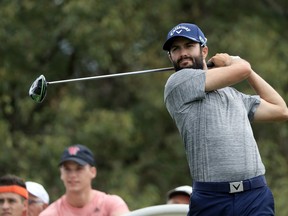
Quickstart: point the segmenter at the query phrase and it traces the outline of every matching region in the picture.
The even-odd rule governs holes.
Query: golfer
[[[265,171],[253,133],[251,126],[251,121],[288,121],[288,110],[285,102],[279,94],[263,79],[253,70],[248,62],[238,57],[233,57],[225,53],[217,54],[207,61],[215,64],[212,69],[207,70],[206,60],[208,53],[207,40],[200,28],[196,24],[182,23],[173,28],[168,34],[162,49],[168,52],[168,56],[174,66],[176,72],[169,77],[165,86],[164,97],[166,107],[177,126],[185,146],[186,153],[191,175],[193,179],[193,192],[190,200],[189,215],[214,216],[229,216],[236,215],[247,216],[274,215],[274,202],[272,194],[266,183],[265,176]],[[238,91],[230,86],[247,80],[256,95],[248,95]]]

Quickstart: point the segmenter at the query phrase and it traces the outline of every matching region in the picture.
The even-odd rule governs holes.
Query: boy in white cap
[[[28,216],[38,216],[49,204],[49,196],[47,192],[44,187],[40,184],[35,182],[29,181],[26,182],[26,187],[29,193],[28,206]]]

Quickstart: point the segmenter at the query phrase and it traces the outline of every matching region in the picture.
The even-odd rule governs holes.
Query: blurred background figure
[[[28,202],[28,216],[38,216],[49,204],[49,196],[47,192],[44,187],[40,184],[35,182],[29,181],[26,182],[26,187],[28,191],[29,195]]]
[[[25,183],[20,177],[13,175],[5,175],[0,178],[0,216],[26,216],[27,214],[27,205],[28,193],[26,188]]]
[[[41,216],[88,216],[118,216],[123,215],[129,212],[129,209],[126,203],[120,196],[116,195],[108,194],[102,191],[98,190],[92,188],[92,181],[96,178],[97,174],[96,162],[92,151],[88,147],[78,144],[66,148],[62,154],[59,164],[60,178],[65,186],[65,194],[49,205],[45,210],[40,213]]]
[[[187,185],[183,185],[185,186],[180,186],[175,188],[171,190],[167,193],[167,204],[189,204],[191,193],[192,195],[192,187]]]

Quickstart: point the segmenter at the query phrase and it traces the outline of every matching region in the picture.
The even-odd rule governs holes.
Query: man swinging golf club
[[[200,28],[196,24],[182,23],[173,28],[168,34],[163,49],[168,52],[168,57],[173,64],[176,72],[170,76],[165,86],[164,98],[166,107],[176,124],[185,145],[186,153],[191,175],[193,179],[193,192],[190,200],[189,215],[214,216],[227,216],[236,215],[247,216],[274,215],[274,202],[272,194],[266,184],[265,171],[253,133],[250,122],[255,121],[288,121],[288,110],[285,102],[279,94],[263,79],[253,70],[248,62],[238,57],[233,57],[224,53],[213,56],[208,62],[212,62],[216,67],[208,70],[205,61],[208,54],[207,40]],[[255,92],[255,95],[246,95],[229,86],[246,80]]]

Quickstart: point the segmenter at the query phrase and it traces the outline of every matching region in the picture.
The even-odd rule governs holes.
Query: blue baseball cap
[[[89,164],[92,166],[95,166],[95,162],[94,155],[90,149],[85,146],[80,144],[76,144],[65,149],[63,153],[62,154],[59,164],[60,167],[64,162],[69,161],[73,161],[81,165],[82,166]]]
[[[201,46],[206,46],[207,40],[207,39],[204,34],[198,26],[194,24],[186,23],[181,23],[176,26],[168,33],[166,42],[165,42],[163,46],[163,50],[169,51],[173,42],[173,40],[177,37],[183,37],[199,43],[200,43]]]

